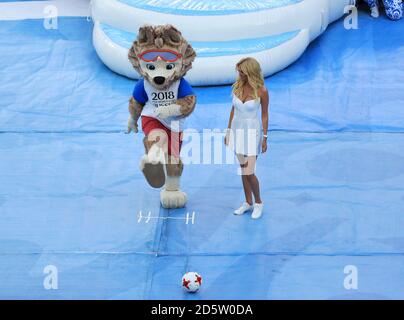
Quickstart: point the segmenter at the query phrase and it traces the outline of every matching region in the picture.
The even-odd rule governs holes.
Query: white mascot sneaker
[[[253,219],[258,219],[262,216],[263,210],[263,203],[257,204],[259,203],[255,203],[254,205],[254,209],[252,214],[251,217]]]
[[[254,207],[246,202],[244,202],[241,207],[235,210],[234,213],[236,215],[242,215],[248,211],[252,210],[253,208]]]
[[[183,208],[187,201],[187,194],[179,189],[179,183],[180,177],[174,177],[166,176],[166,182],[164,190],[161,191],[160,196],[161,203],[163,207],[168,209]]]

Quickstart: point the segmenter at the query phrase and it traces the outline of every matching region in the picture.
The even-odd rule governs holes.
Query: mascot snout
[[[165,77],[161,76],[157,76],[153,78],[154,83],[156,83],[158,85],[163,85],[166,79]]]

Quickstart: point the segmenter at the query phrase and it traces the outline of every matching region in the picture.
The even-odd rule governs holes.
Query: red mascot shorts
[[[151,117],[146,116],[142,116],[142,130],[147,137],[151,131],[155,129],[159,129],[163,130],[167,133],[168,143],[168,155],[173,155],[171,156],[179,157],[181,148],[183,135],[182,132],[175,132],[166,127],[156,119]]]

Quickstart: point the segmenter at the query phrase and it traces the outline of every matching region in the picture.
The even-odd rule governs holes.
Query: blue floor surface
[[[266,208],[262,220],[254,221],[247,216],[235,217],[230,213],[242,200],[243,193],[236,165],[190,164],[185,168],[182,183],[189,196],[188,208],[179,210],[162,210],[159,203],[159,191],[149,188],[138,168],[138,161],[143,152],[142,136],[125,136],[128,100],[135,82],[112,73],[100,62],[91,44],[92,23],[83,18],[60,18],[58,30],[45,30],[41,20],[0,22],[0,281],[0,298],[81,299],[383,299],[404,298],[404,104],[404,21],[392,22],[385,18],[373,19],[361,12],[358,30],[345,30],[342,21],[335,22],[325,34],[313,43],[299,61],[285,70],[265,80],[271,95],[269,152],[259,158],[257,171]],[[195,88],[199,104],[186,125],[197,130],[226,128],[230,106],[230,86]],[[198,271],[205,278],[201,291],[194,295],[186,294],[181,287],[181,275],[187,271]],[[43,268],[52,264],[58,268],[58,290],[45,290]],[[358,271],[358,290],[344,289],[346,265],[356,266]],[[186,213],[195,212],[195,224],[185,222]],[[139,218],[139,211],[144,215],[151,214],[152,219]]]

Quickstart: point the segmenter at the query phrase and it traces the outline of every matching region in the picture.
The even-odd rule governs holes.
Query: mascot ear
[[[139,72],[140,72],[140,67],[139,60],[137,54],[143,49],[149,45],[152,45],[154,41],[154,31],[153,27],[148,25],[145,25],[141,27],[140,26],[136,42],[134,41],[128,53],[128,57],[131,63],[135,69]]]
[[[191,62],[195,59],[196,55],[196,54],[194,50],[190,44],[188,44],[184,54],[184,60]]]
[[[154,36],[153,27],[148,25],[147,25],[140,27],[137,40],[140,46],[145,46],[150,45],[154,43]]]
[[[128,56],[129,60],[134,68],[137,70],[139,67],[140,66],[138,57],[137,56],[135,49],[137,45],[137,41],[134,41],[132,45],[130,49],[129,48]]]
[[[165,43],[169,45],[174,47],[179,45],[182,39],[181,32],[173,26],[171,25],[166,25],[163,34],[163,38]]]
[[[194,50],[190,44],[187,44],[187,46],[183,55],[183,59],[182,74],[185,75],[187,71],[191,69],[192,65],[192,63],[194,60],[196,56],[196,54]]]

